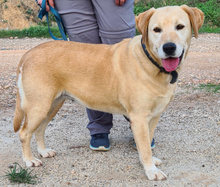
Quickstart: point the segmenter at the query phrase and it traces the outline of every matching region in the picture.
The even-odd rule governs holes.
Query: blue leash
[[[62,39],[58,38],[55,37],[52,33],[50,29],[49,24],[48,12],[46,10],[46,0],[42,0],[41,8],[39,13],[38,16],[42,21],[42,18],[46,15],[47,22],[48,26],[49,33],[51,37],[55,40],[66,40],[67,42],[66,31],[62,21],[61,17],[55,9],[49,5],[50,10],[53,14],[55,17],[57,24],[59,28],[60,34],[61,32]],[[37,3],[37,0],[36,1]]]

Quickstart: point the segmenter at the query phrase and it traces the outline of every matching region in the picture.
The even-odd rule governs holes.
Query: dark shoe
[[[155,147],[155,142],[154,137],[151,143],[151,149],[154,149]],[[134,144],[134,148],[137,149],[135,142]]]
[[[103,151],[108,151],[110,148],[111,147],[110,144],[108,136],[108,133],[101,133],[99,134],[91,135],[92,139],[91,137],[90,145],[90,149],[94,150]]]
[[[155,142],[154,137],[151,143],[151,149],[154,149],[155,147]]]

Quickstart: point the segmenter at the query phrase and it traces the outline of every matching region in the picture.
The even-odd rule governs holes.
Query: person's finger
[[[121,5],[120,4],[120,0],[115,0],[116,7],[117,6]]]
[[[50,3],[50,6],[54,7],[54,1],[53,0],[50,0],[46,1],[46,11],[50,11],[49,5]],[[37,2],[39,6],[42,6],[42,0],[38,0]]]
[[[49,5],[46,3],[46,10],[47,12],[50,11]]]
[[[127,0],[115,0],[115,4],[118,6],[123,6]]]
[[[119,6],[123,6],[126,1],[127,0],[120,0],[120,2]]]
[[[37,4],[41,6],[42,2],[42,0],[37,0]]]
[[[49,5],[54,8],[54,0],[48,0]]]

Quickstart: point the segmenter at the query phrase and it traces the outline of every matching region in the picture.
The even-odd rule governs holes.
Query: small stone
[[[74,174],[77,172],[74,170],[72,170],[71,173]]]
[[[8,168],[14,168],[14,166],[10,164],[9,166],[8,164]]]

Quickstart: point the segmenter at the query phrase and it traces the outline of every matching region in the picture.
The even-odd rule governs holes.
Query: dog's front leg
[[[143,165],[147,176],[149,180],[165,180],[167,177],[165,173],[158,169],[155,165],[159,159],[155,158],[152,157],[152,153],[150,145],[151,144],[149,128],[149,123],[148,125],[149,120],[147,119],[145,115],[132,115],[130,116],[131,122],[131,126],[133,133],[135,141],[138,151],[140,160]]]

